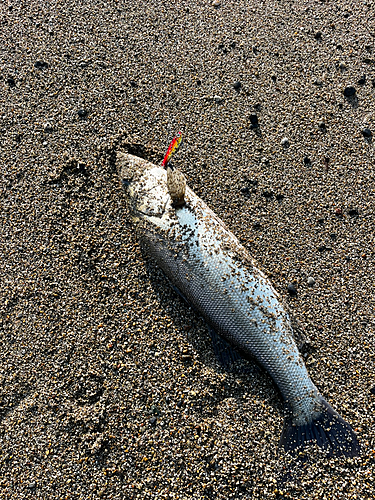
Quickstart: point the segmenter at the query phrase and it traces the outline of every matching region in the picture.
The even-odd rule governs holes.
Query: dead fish
[[[343,455],[351,458],[360,454],[360,447],[354,431],[321,395],[309,376],[306,367],[294,341],[290,318],[272,285],[246,250],[215,213],[185,184],[182,172],[173,173],[137,157],[120,152],[117,157],[118,172],[126,191],[132,215],[135,221],[140,240],[148,255],[162,270],[170,281],[204,318],[210,326],[229,343],[247,356],[255,359],[269,373],[280,392],[286,406],[286,416],[279,446],[291,453],[315,443],[331,456]]]

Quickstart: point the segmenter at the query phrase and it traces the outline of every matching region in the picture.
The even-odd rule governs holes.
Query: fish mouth
[[[151,169],[156,166],[143,158],[128,153],[122,152],[118,152],[116,159],[116,168],[120,179],[125,188],[128,188],[132,182],[139,180],[143,174],[147,169]]]
[[[162,218],[170,201],[170,197],[167,190],[166,180],[167,174],[163,167],[158,167],[144,159],[125,152],[118,152],[116,160],[116,165],[119,177],[127,194],[128,199],[131,201],[131,209],[136,218],[150,217]]]

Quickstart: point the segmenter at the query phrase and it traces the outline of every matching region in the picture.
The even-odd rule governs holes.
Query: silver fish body
[[[246,250],[224,224],[192,190],[186,187],[184,205],[177,207],[173,206],[167,186],[167,174],[165,170],[141,159],[127,154],[119,154],[117,162],[120,177],[125,183],[131,210],[136,221],[141,241],[148,254],[164,272],[171,282],[217,332],[241,352],[255,358],[258,362],[271,376],[283,397],[288,412],[281,441],[282,446],[290,452],[310,442],[315,442],[331,454],[353,456],[359,453],[358,442],[352,429],[330,406],[322,397],[311,380],[293,338],[293,333],[289,317],[283,307],[276,291]]]

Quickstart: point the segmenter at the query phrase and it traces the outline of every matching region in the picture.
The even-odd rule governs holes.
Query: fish
[[[353,457],[360,455],[360,446],[354,430],[332,407],[320,393],[312,381],[294,339],[290,316],[270,281],[261,270],[254,259],[219,217],[181,179],[182,172],[159,166],[125,152],[118,152],[116,161],[118,173],[124,187],[128,206],[135,225],[138,237],[147,257],[161,269],[171,284],[204,319],[215,332],[235,349],[248,359],[254,359],[270,375],[284,402],[285,408],[285,419],[278,448],[293,455],[313,444],[317,445],[329,456]],[[168,186],[175,185],[180,186],[172,197]],[[174,199],[180,199],[177,206]],[[178,182],[173,182],[176,174]]]

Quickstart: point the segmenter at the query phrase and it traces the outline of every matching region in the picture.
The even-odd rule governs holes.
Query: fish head
[[[151,217],[162,218],[171,206],[171,199],[167,185],[167,174],[166,170],[153,164],[142,158],[126,153],[117,153],[116,165],[119,176],[125,190],[128,199],[131,212],[137,218],[147,218]]]

